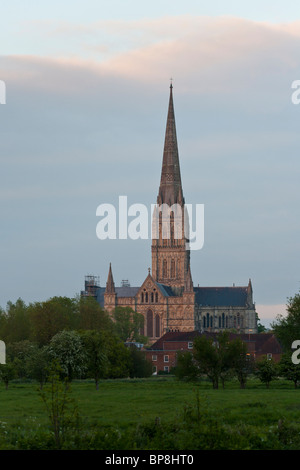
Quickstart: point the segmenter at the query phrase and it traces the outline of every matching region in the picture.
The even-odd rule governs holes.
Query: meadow
[[[225,388],[213,389],[209,382],[203,381],[195,384],[178,381],[174,377],[158,376],[147,379],[121,379],[101,381],[98,392],[93,381],[74,381],[71,385],[70,395],[78,407],[78,414],[80,419],[70,433],[66,430],[62,445],[63,449],[155,449],[159,450],[194,449],[300,449],[300,389],[295,389],[292,383],[284,380],[272,381],[269,389],[255,378],[249,380],[246,389],[240,390],[238,382],[233,381],[226,383]],[[0,383],[0,449],[56,449],[48,416],[38,391],[38,385],[33,382],[12,381],[7,389]]]

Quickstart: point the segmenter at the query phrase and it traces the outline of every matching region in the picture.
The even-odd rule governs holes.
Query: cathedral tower
[[[171,83],[165,137],[161,177],[156,206],[153,213],[152,238],[152,278],[159,283],[170,286],[178,295],[185,290],[192,290],[192,282],[190,268],[190,252],[187,245],[188,239],[188,230],[189,222],[184,200],[181,179],[174,109],[173,100],[173,87]]]

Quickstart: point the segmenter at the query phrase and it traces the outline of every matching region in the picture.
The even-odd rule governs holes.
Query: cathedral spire
[[[112,273],[111,264],[110,262],[108,277],[106,285],[106,293],[115,293],[115,287]]]
[[[173,86],[171,81],[170,90],[170,94],[165,137],[163,157],[161,177],[157,204],[165,203],[171,205],[175,203],[182,204],[184,203],[181,179],[178,150],[176,130],[175,117],[173,99]]]

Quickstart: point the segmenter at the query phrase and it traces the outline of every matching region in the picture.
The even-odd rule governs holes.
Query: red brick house
[[[177,354],[182,351],[192,351],[193,347],[193,342],[195,338],[204,335],[207,337],[217,338],[217,333],[202,332],[196,331],[190,332],[170,332],[166,333],[148,349],[146,351],[146,358],[152,363],[153,373],[164,372],[170,372],[172,368],[176,366],[177,360]],[[248,351],[256,360],[264,356],[271,358],[278,363],[280,359],[282,351],[279,343],[273,333],[249,334],[239,334],[229,333],[229,339],[241,338],[247,345]]]

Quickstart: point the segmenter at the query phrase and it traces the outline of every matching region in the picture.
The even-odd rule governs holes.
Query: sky
[[[151,240],[99,240],[96,235],[97,207],[103,203],[118,205],[119,196],[127,195],[128,205],[139,203],[148,206],[156,202],[160,178],[170,82],[172,76],[177,133],[183,190],[187,204],[204,204],[204,247],[191,253],[191,266],[194,285],[213,286],[247,285],[251,277],[257,311],[261,322],[267,326],[280,314],[284,315],[287,299],[299,292],[300,272],[299,230],[300,106],[292,102],[292,83],[300,78],[300,10],[295,1],[151,1],[72,1],[2,0],[0,24],[0,79],[6,84],[6,104],[0,104],[0,218],[0,307],[21,297],[26,303],[45,300],[56,295],[75,296],[84,288],[84,277],[89,274],[100,276],[100,285],[105,286],[110,261],[116,285],[128,278],[132,286],[141,286],[151,264]]]

